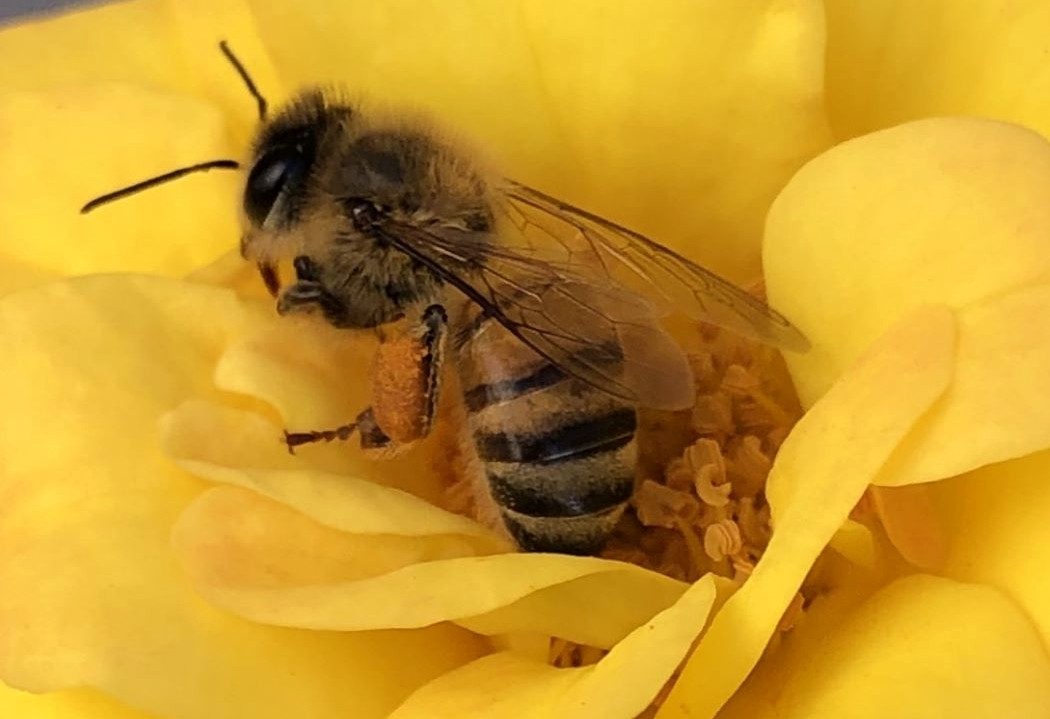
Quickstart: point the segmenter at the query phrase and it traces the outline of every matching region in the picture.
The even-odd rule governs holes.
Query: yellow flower
[[[937,114],[987,114],[1047,132],[1050,75],[1037,61],[1050,12],[1034,1],[961,13],[947,0],[920,11],[894,1],[667,2],[659,10],[588,1],[557,10],[541,2],[442,5],[411,0],[350,4],[139,0],[1,32],[0,191],[0,395],[6,399],[0,442],[0,716],[83,717],[636,716],[685,661],[659,716],[1045,716],[1050,710],[1050,597],[1041,576],[1046,549],[1047,384],[1050,245],[1050,145],[1029,129],[983,119],[924,120],[841,143],[795,171],[836,142],[905,120]],[[291,458],[276,439],[280,428],[338,425],[366,404],[367,339],[275,317],[269,301],[227,287],[237,274],[219,257],[236,243],[237,179],[212,173],[179,181],[81,218],[76,209],[92,195],[188,162],[243,153],[255,109],[214,45],[227,38],[273,101],[305,84],[338,81],[385,101],[423,106],[493,151],[508,173],[637,227],[739,280],[757,274],[760,246],[769,296],[813,339],[812,352],[788,359],[807,412],[780,450],[767,488],[776,530],[765,554],[742,587],[709,575],[691,586],[632,566],[599,559],[507,554],[503,540],[473,522],[434,507],[442,482],[425,464],[434,442],[403,458],[373,465],[348,447],[328,446]],[[550,635],[611,651],[592,666],[556,670],[545,662]],[[789,631],[769,643],[807,573],[818,588]],[[871,484],[866,512],[850,513]]]

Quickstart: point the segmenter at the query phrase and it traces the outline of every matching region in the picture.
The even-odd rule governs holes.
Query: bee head
[[[319,160],[326,147],[337,141],[336,136],[344,132],[353,113],[348,104],[334,100],[316,89],[299,94],[272,118],[264,118],[257,133],[246,175],[242,199],[243,230],[240,245],[241,256],[256,262],[267,287],[274,296],[279,289],[275,264],[283,258],[293,257],[304,252],[310,237],[328,236],[330,232],[318,231],[316,211],[323,193],[318,191]],[[314,218],[310,221],[303,216],[310,214]]]
[[[339,126],[352,115],[348,104],[331,101],[319,91],[306,92],[291,102],[274,118],[268,118],[268,104],[241,63],[223,40],[218,47],[234,68],[257,103],[261,127],[255,143],[243,194],[243,208],[247,229],[241,240],[241,255],[257,260],[265,283],[273,294],[278,288],[276,270],[270,258],[281,253],[281,236],[294,226],[307,196],[309,181],[321,144],[331,128]],[[185,176],[214,169],[241,169],[241,163],[231,159],[218,159],[179,168],[93,198],[81,208],[81,213],[88,213],[102,206]]]
[[[273,231],[286,230],[292,227],[298,218],[311,189],[310,179],[321,147],[332,132],[343,126],[354,115],[349,105],[332,100],[320,91],[312,90],[299,95],[271,120],[263,123],[256,139],[243,196],[243,208],[246,219],[252,228]]]

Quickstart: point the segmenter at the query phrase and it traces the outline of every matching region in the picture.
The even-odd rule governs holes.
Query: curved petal
[[[706,621],[715,599],[715,583],[709,574],[689,588],[676,603],[624,638],[603,658],[592,666],[570,669],[559,669],[509,653],[491,655],[445,675],[420,689],[391,715],[391,719],[467,719],[474,717],[489,719],[521,719],[569,716],[581,718],[632,719],[642,713],[669,679]]]
[[[476,547],[452,532],[412,536],[419,528],[402,526],[392,514],[386,526],[367,533],[359,523],[362,514],[372,511],[341,502],[304,508],[311,514],[340,514],[341,531],[304,521],[304,516],[242,490],[212,491],[192,505],[176,528],[174,549],[201,593],[215,603],[253,621],[285,626],[344,631],[424,627],[448,620],[484,634],[537,633],[556,636],[591,646],[608,647],[677,599],[686,588],[682,583],[631,565],[592,558],[557,555],[508,554],[474,557]],[[337,563],[314,551],[315,541],[322,547],[339,548]]]
[[[250,489],[282,504],[310,515],[323,525],[341,531],[366,534],[396,534],[401,536],[454,535],[462,537],[473,549],[469,554],[510,550],[509,541],[468,518],[442,510],[413,494],[355,478],[344,471],[337,474],[323,471],[314,457],[308,462],[288,453],[276,426],[254,413],[192,399],[164,417],[161,422],[160,439],[162,447],[178,464],[192,474],[213,481]],[[389,471],[389,462],[375,462],[375,471]]]
[[[785,189],[770,212],[766,238],[767,285],[771,299],[797,321],[815,344],[810,353],[788,359],[803,401],[811,404],[882,329],[920,304],[938,302],[958,309],[959,341],[956,375],[951,389],[902,448],[882,483],[899,484],[929,481],[1041,449],[1050,443],[1050,412],[1037,398],[1050,389],[1045,368],[1050,361],[1050,339],[1034,329],[1050,322],[1050,246],[1050,144],[1032,132],[1011,125],[972,119],[939,119],[912,123],[844,143],[807,165]]]
[[[508,550],[507,542],[476,523],[437,508],[420,498],[439,499],[444,484],[426,460],[436,438],[392,461],[369,461],[346,443],[304,448],[291,457],[280,440],[280,423],[307,428],[341,424],[367,404],[366,357],[370,346],[359,334],[340,332],[317,322],[281,320],[231,341],[215,366],[218,387],[238,394],[242,408],[197,398],[164,415],[160,446],[184,469],[204,478],[256,492],[281,504],[242,490],[209,491],[184,512],[175,533],[175,551],[202,593],[217,604],[254,621],[287,626],[348,630],[421,627],[450,619],[483,634],[543,633],[597,646],[610,646],[680,596],[686,585],[635,566],[596,559],[550,555],[487,555]],[[344,555],[369,559],[356,565],[347,561],[310,570],[303,559],[322,535]],[[275,583],[261,580],[274,574],[281,579]],[[267,533],[252,532],[263,525]]]
[[[805,652],[797,652],[792,663],[772,661],[779,667],[766,687],[766,711],[752,712],[747,716],[816,719],[847,716],[862,719],[904,715],[918,719],[948,717],[1042,717],[1050,714],[1050,662],[1026,615],[994,589],[916,574],[896,581],[869,598],[835,626],[824,627],[814,624],[797,629],[810,634]]]
[[[194,399],[167,414],[162,423],[161,446],[181,467],[198,476],[228,485],[202,495],[183,514],[174,533],[174,550],[203,594],[217,604],[255,621],[286,626],[348,630],[421,627],[450,619],[485,635],[531,632],[560,636],[596,646],[611,646],[629,631],[675,601],[686,585],[630,565],[588,558],[532,555],[475,556],[508,551],[508,542],[475,522],[440,509],[403,490],[406,485],[436,498],[441,491],[438,478],[413,451],[402,461],[368,462],[345,446],[320,447],[289,455],[280,441],[277,425],[254,407],[242,410]],[[219,362],[216,375],[227,388],[255,393],[308,423],[342,421],[348,414],[339,387],[360,395],[363,389],[350,362],[362,349],[323,327],[304,328],[281,322],[232,345]],[[333,551],[341,558],[333,564],[327,559]]]
[[[1050,283],[1012,292],[957,312],[959,336],[955,375],[951,390],[901,447],[890,470],[879,481],[885,485],[899,485],[919,483],[960,474],[982,465],[1022,456],[1050,447],[1050,403],[1040,400],[1050,394],[1050,333],[1041,330],[1050,326]],[[1050,257],[1050,247],[1043,254]]]
[[[1023,458],[982,468],[963,476],[929,485],[927,493],[936,518],[942,525],[947,544],[942,571],[949,576],[965,581],[984,583],[998,587],[1026,610],[1046,644],[1050,647],[1050,584],[1046,580],[1045,569],[1050,561],[1050,485],[1050,451],[1044,451]]]
[[[77,689],[45,694],[34,694],[10,688],[0,683],[0,716],[30,719],[83,719],[87,716],[91,719],[152,719],[149,715],[116,703],[111,699],[97,692],[83,689]]]
[[[827,0],[828,48],[827,94],[829,118],[838,137],[848,138],[917,118],[939,115],[969,115],[991,117],[1027,125],[1050,137],[1050,71],[1045,58],[1045,39],[1050,29],[1050,6],[1041,0],[971,0],[963,6],[952,0],[927,0],[919,4],[905,0]]]
[[[1045,240],[1050,230],[1050,144],[1032,132],[1010,125],[978,119],[943,118],[914,122],[843,143],[807,164],[786,186],[769,212],[764,245],[765,278],[769,298],[798,324],[815,346],[809,353],[787,357],[803,402],[810,405],[882,331],[918,305],[938,302],[957,309],[1050,277],[1050,251]]]
[[[451,479],[443,476],[434,457],[456,445],[464,420],[445,416],[446,403],[439,403],[439,420],[431,436],[394,456],[377,460],[360,451],[357,440],[299,447],[294,457],[289,456],[280,429],[309,430],[336,427],[347,423],[371,403],[372,360],[377,341],[373,334],[336,329],[319,320],[283,318],[233,342],[226,348],[214,372],[217,387],[251,400],[248,414],[237,416],[213,405],[188,405],[169,417],[169,450],[175,458],[231,468],[312,469],[363,478],[402,489],[431,502],[440,502]],[[230,423],[236,424],[244,446],[221,440],[221,434]],[[454,398],[451,392],[444,392],[446,400]]]
[[[879,528],[885,532],[886,538],[908,563],[916,567],[933,572],[939,571],[943,566],[947,556],[949,540],[946,535],[946,530],[931,496],[935,483],[894,486],[874,486],[869,490],[873,510],[878,519]],[[893,472],[885,472],[892,477]]]
[[[280,717],[306,710],[312,716],[384,716],[418,685],[479,655],[485,647],[468,633],[446,625],[420,631],[343,634],[274,629],[247,622],[209,606],[193,590],[170,553],[170,530],[178,515],[203,489],[202,483],[175,467],[160,452],[155,434],[159,416],[192,396],[215,402],[229,396],[212,387],[210,378],[224,348],[236,337],[258,331],[272,319],[267,307],[237,299],[233,292],[168,280],[111,276],[71,281],[20,292],[0,300],[0,340],[6,348],[0,361],[0,391],[7,409],[0,420],[0,507],[0,676],[11,686],[42,692],[82,686],[97,687],[125,704],[169,718]]]
[[[646,232],[734,276],[750,278],[757,274],[760,225],[772,198],[798,165],[829,144],[822,106],[823,21],[821,4],[813,0],[765,0],[749,3],[679,0],[659,5],[611,4],[591,0],[557,7],[545,2],[458,2],[455,12],[426,0],[340,4],[317,2],[253,2],[258,26],[287,87],[341,82],[382,102],[425,108],[484,143],[498,158],[504,172]]]
[[[750,577],[714,617],[658,716],[700,718],[713,717],[740,685],[757,662],[808,570],[903,438],[949,385],[954,354],[954,324],[951,312],[943,308],[926,308],[915,313],[882,337],[799,421],[778,453],[766,487],[776,527],[767,549]]]

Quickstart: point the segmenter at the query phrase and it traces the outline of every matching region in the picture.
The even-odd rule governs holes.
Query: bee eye
[[[266,221],[282,193],[286,193],[293,190],[299,185],[307,169],[309,161],[303,148],[298,146],[276,148],[263,155],[254,165],[249,174],[245,191],[244,202],[245,212],[252,221],[260,225]]]

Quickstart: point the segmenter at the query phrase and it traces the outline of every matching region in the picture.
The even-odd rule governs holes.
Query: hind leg
[[[284,433],[289,452],[300,445],[349,439],[356,431],[363,449],[382,454],[392,454],[427,436],[431,430],[436,412],[448,317],[441,305],[432,305],[424,311],[419,321],[401,337],[385,342],[380,347],[372,373],[373,405],[360,413],[351,423],[329,430]]]

